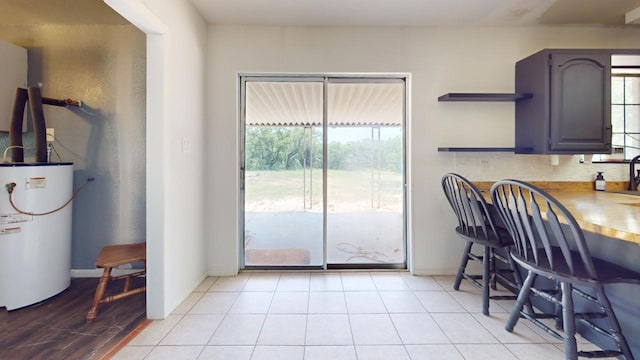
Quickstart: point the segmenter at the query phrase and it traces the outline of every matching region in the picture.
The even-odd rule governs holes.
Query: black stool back
[[[505,285],[516,291],[520,288],[521,278],[515,270],[516,266],[513,260],[508,256],[508,249],[512,241],[508,232],[504,229],[498,226],[482,193],[474,184],[459,174],[449,173],[444,175],[441,182],[444,193],[457,219],[458,224],[455,230],[458,235],[467,241],[460,264],[453,289],[458,290],[462,279],[465,278],[477,287],[483,289],[483,314],[489,315],[489,299],[516,299],[511,295],[490,296],[490,288],[495,289],[498,279]],[[481,261],[483,265],[483,271],[482,275],[466,273],[466,268],[469,260]],[[473,253],[473,245],[482,246],[482,254]],[[500,261],[507,265],[501,268],[496,265],[496,261]]]
[[[627,360],[633,358],[603,287],[605,283],[622,282],[636,282],[637,275],[616,265],[596,258],[591,255],[582,230],[574,217],[565,207],[549,194],[533,185],[517,180],[503,180],[495,183],[491,189],[492,203],[500,215],[514,242],[511,253],[512,258],[528,272],[506,326],[507,331],[512,331],[520,316],[527,318],[558,338],[564,340],[566,359],[574,359],[579,356],[592,357],[624,356]],[[522,310],[532,293],[551,301],[562,308],[562,320],[560,324],[564,331],[564,336],[539,321],[537,315]],[[617,349],[598,351],[578,351],[575,338],[576,321],[584,322],[591,329],[614,340]],[[539,274],[560,284],[560,290],[558,294],[535,288],[534,281]],[[578,295],[596,304],[601,312],[578,312],[574,307],[573,295]],[[606,318],[609,328],[605,329],[591,320]]]

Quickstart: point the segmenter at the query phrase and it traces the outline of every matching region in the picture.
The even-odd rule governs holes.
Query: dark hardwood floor
[[[137,328],[146,323],[145,293],[138,294],[110,303],[100,305],[97,319],[90,323],[86,323],[86,315],[91,305],[98,278],[74,278],[67,290],[43,302],[17,310],[9,311],[0,307],[0,360],[21,360],[44,359],[48,360],[101,359],[128,337]],[[107,291],[111,293],[121,290],[123,285],[122,280],[110,283]],[[143,278],[135,281],[145,281]]]

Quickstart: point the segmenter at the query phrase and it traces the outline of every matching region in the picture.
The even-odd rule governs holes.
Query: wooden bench
[[[100,252],[96,261],[96,267],[104,269],[96,289],[92,306],[87,315],[87,321],[91,322],[97,317],[98,307],[100,304],[107,303],[129,296],[144,292],[146,291],[146,284],[135,288],[131,288],[131,279],[134,277],[141,277],[146,275],[146,243],[138,243],[136,244],[126,244],[105,246]],[[144,269],[136,272],[118,276],[111,276],[112,269],[117,266],[136,263],[137,262],[144,262]],[[105,292],[110,281],[124,279],[125,282],[123,291],[114,295],[105,296]]]

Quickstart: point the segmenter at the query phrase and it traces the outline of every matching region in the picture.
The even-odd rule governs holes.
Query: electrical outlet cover
[[[55,141],[55,133],[54,128],[46,128],[46,140],[47,142],[51,142]]]

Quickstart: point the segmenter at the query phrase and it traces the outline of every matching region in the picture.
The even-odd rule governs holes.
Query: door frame
[[[410,88],[411,82],[410,73],[248,73],[238,73],[238,117],[239,123],[238,130],[239,187],[238,206],[238,259],[239,269],[264,270],[287,270],[316,269],[320,270],[337,269],[410,269],[412,259],[410,228],[411,221],[410,190],[410,154],[409,150],[410,112]],[[315,266],[246,266],[245,261],[245,220],[245,175],[246,85],[247,81],[291,82],[323,82],[323,88],[323,254],[323,263],[321,267]],[[326,145],[328,130],[328,98],[327,89],[329,83],[366,83],[397,82],[403,81],[403,134],[402,138],[403,152],[403,215],[402,233],[405,256],[405,262],[401,264],[397,263],[383,264],[364,263],[360,264],[327,264],[327,200],[326,196],[327,176],[327,154],[328,150]]]

